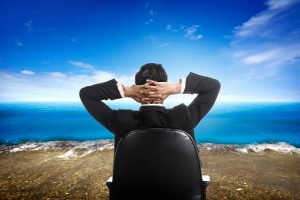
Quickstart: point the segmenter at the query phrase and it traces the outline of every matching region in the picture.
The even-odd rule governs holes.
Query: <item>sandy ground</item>
[[[112,168],[113,150],[98,151],[81,158],[71,158],[68,160],[63,160],[56,157],[66,152],[62,150],[48,150],[46,151],[34,151],[10,153],[6,152],[0,153],[0,199],[104,199],[108,199],[108,190],[105,184],[106,180],[112,175]],[[252,153],[244,154],[233,152],[223,152],[201,151],[201,159],[203,164],[202,173],[210,176],[211,182],[208,188],[207,195],[208,200],[227,199],[231,200],[240,199],[254,199],[258,200],[268,199],[272,200],[281,199],[300,199],[300,154],[286,154],[269,151],[258,153]]]

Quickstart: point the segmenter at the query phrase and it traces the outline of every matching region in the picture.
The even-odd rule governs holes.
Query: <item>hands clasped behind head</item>
[[[146,104],[151,103],[162,103],[162,102],[166,97],[164,98],[163,94],[161,92],[161,87],[160,82],[157,82],[152,80],[148,80],[145,84],[141,85],[134,85],[135,88],[136,86],[136,92],[139,93],[135,96],[134,100],[135,100],[140,103]]]

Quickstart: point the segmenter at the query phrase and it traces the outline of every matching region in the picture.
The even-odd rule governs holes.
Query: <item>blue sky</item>
[[[265,1],[243,0],[214,1],[149,1],[145,0],[127,1],[66,0],[32,1],[0,0],[1,47],[0,52],[0,101],[79,101],[79,88],[114,78],[126,85],[134,85],[134,76],[139,67],[148,62],[162,63],[169,76],[169,81],[176,82],[191,71],[206,76],[218,79],[222,86],[217,102],[256,101],[300,101],[299,81],[300,75],[299,59],[300,53],[300,0],[269,0]],[[180,95],[168,101],[191,100],[192,96]],[[129,99],[121,99],[125,102]]]

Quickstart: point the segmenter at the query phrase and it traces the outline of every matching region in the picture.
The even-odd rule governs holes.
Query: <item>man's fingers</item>
[[[147,83],[143,85],[143,89],[150,89],[156,91],[160,89],[160,86],[148,84]]]
[[[151,82],[149,83],[153,82],[157,82],[156,81],[149,79],[147,79],[146,82]]]
[[[147,90],[140,90],[140,94],[143,95],[147,95],[145,96],[150,95],[160,94],[158,90],[157,92],[156,88],[155,90],[149,89]]]
[[[149,79],[148,80],[147,78],[146,83],[149,83],[153,85],[157,85],[155,86],[159,85],[159,82]]]
[[[147,98],[152,97],[161,97],[162,95],[158,93],[154,92],[143,92],[142,95],[144,97],[149,97]]]
[[[150,89],[156,91],[160,89],[160,86],[158,86],[150,85],[149,87],[148,85],[146,89]]]
[[[143,89],[148,89],[150,85],[146,84],[145,84],[143,85],[142,86]]]
[[[149,101],[151,99],[147,97],[144,97],[143,96],[142,101]]]
[[[157,98],[161,97],[161,94],[149,94],[149,97],[152,97],[153,99],[153,97]]]

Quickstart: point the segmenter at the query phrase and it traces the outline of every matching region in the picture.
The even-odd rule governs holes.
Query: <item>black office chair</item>
[[[209,176],[202,176],[201,172],[200,163],[197,146],[191,136],[182,130],[161,128],[149,128],[151,129],[138,130],[132,131],[121,138],[115,150],[114,164],[113,169],[113,177],[108,178],[107,185],[109,189],[110,200],[133,200],[137,199],[142,200],[157,200],[161,199],[166,200],[206,200],[206,189],[209,183]]]

